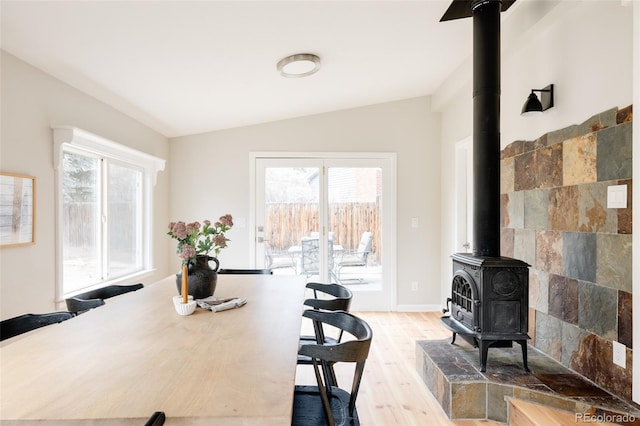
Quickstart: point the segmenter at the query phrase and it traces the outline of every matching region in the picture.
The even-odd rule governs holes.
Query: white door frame
[[[256,242],[258,237],[256,229],[257,224],[256,211],[256,160],[261,159],[320,159],[324,160],[351,159],[374,159],[383,161],[384,165],[383,176],[383,197],[382,214],[384,218],[384,223],[382,232],[383,262],[383,293],[374,298],[363,292],[357,294],[352,303],[352,310],[368,310],[391,311],[397,310],[397,250],[396,239],[397,221],[396,217],[397,201],[396,197],[397,187],[397,153],[382,152],[249,152],[250,170],[250,193],[249,230],[250,240],[249,245],[250,265],[255,265]]]
[[[455,143],[455,215],[456,219],[455,230],[455,251],[461,253],[468,253],[472,252],[473,222],[473,145],[471,136]]]

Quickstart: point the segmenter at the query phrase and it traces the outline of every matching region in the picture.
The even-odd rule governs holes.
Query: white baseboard
[[[408,304],[404,305],[397,305],[397,311],[400,312],[441,312],[443,307],[440,305],[411,305]]]

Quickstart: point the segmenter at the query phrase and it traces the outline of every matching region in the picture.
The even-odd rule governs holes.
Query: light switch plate
[[[607,198],[607,208],[627,208],[627,185],[613,185],[608,187]]]
[[[623,368],[626,368],[626,346],[616,341],[613,341],[613,363]]]

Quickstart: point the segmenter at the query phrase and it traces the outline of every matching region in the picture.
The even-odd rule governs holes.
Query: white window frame
[[[56,301],[61,301],[65,298],[77,293],[109,285],[130,281],[152,273],[154,269],[153,260],[153,238],[152,234],[153,224],[153,188],[156,184],[158,172],[164,170],[166,161],[162,159],[134,149],[72,126],[54,126],[53,131],[53,163],[55,172],[56,204]],[[62,194],[63,172],[62,159],[65,149],[93,154],[123,163],[134,166],[143,170],[142,207],[142,269],[132,274],[108,281],[103,281],[95,285],[73,292],[64,293],[63,272],[63,240],[62,236],[63,218],[62,210],[63,206]]]

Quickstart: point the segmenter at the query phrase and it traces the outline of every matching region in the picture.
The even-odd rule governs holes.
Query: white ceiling
[[[113,1],[25,1],[1,0],[1,42],[4,50],[131,116],[169,138],[432,94],[472,52],[472,23],[470,19],[439,22],[451,0],[405,1]],[[322,67],[316,75],[300,79],[285,79],[276,72],[276,62],[294,53],[312,53],[321,57]]]

